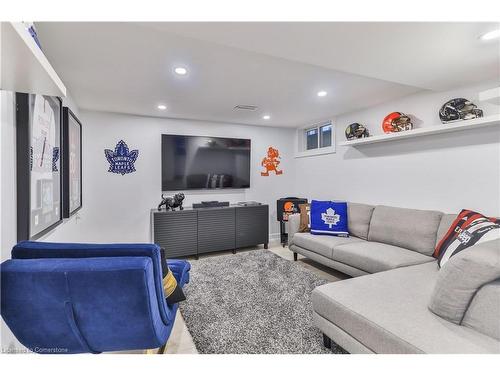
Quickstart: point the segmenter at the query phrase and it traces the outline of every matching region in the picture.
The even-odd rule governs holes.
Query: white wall
[[[499,85],[494,82],[440,93],[426,92],[405,97],[400,100],[335,118],[337,141],[337,154],[296,159],[295,167],[296,171],[295,194],[310,198],[348,200],[373,204],[382,204],[413,208],[433,209],[454,213],[463,208],[474,209],[488,215],[500,216],[500,127],[495,127],[414,138],[392,142],[367,145],[358,148],[338,146],[345,140],[344,130],[347,125],[356,121],[366,125],[371,135],[382,134],[381,125],[383,117],[394,110],[410,114],[417,119],[416,126],[421,127],[440,124],[438,110],[445,101],[457,97],[464,97],[472,101],[484,110],[485,117],[499,112],[499,107],[478,102],[478,91]]]
[[[252,142],[252,150],[251,185],[250,189],[226,190],[218,192],[186,191],[185,206],[204,200],[217,200],[234,202],[246,200],[254,200],[269,204],[270,210],[270,232],[275,237],[280,230],[276,218],[276,199],[293,193],[294,174],[293,143],[294,131],[290,129],[250,126],[196,121],[152,118],[108,113],[83,111],[80,116],[83,126],[83,207],[77,216],[45,237],[45,241],[110,242],[133,242],[150,241],[150,209],[157,206],[161,198],[161,134],[179,134],[250,138]],[[131,149],[139,149],[139,156],[135,164],[136,172],[124,176],[108,172],[109,165],[104,155],[104,148],[113,149],[122,138]],[[269,146],[277,147],[282,154],[281,165],[284,175],[264,177],[259,174],[263,168],[259,165]]]

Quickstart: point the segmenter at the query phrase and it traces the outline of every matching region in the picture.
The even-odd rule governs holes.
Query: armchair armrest
[[[292,244],[293,242],[293,236],[299,231],[300,223],[300,214],[296,213],[297,214],[293,214],[288,217],[288,245]]]

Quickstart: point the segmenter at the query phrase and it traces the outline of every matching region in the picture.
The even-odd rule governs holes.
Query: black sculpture
[[[160,211],[162,210],[162,206],[165,206],[165,210],[170,210],[175,211],[175,208],[179,207],[180,210],[184,210],[182,204],[185,197],[186,196],[182,193],[178,193],[171,197],[164,197],[162,193],[162,200],[160,204],[158,206],[158,210]]]

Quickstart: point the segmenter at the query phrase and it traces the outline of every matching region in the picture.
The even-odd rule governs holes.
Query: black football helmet
[[[456,98],[448,101],[442,106],[439,112],[439,116],[442,123],[447,123],[460,120],[466,120],[483,117],[483,111],[477,108],[477,106],[468,100],[463,98]]]
[[[347,140],[349,140],[367,137],[369,136],[369,133],[367,128],[361,124],[357,123],[353,123],[349,125],[348,125],[345,131],[345,135]]]

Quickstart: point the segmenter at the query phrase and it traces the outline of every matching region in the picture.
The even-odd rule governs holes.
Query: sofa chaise
[[[458,321],[452,322],[432,312],[429,307],[440,272],[437,262],[432,256],[436,244],[446,232],[456,216],[431,211],[348,203],[349,238],[298,233],[300,215],[296,214],[289,217],[289,247],[297,260],[297,253],[349,275],[353,278],[320,286],[313,291],[312,298],[315,324],[323,332],[325,345],[330,346],[332,340],[351,353],[500,353],[500,241],[493,241],[482,247],[489,247],[489,257],[484,261],[487,267],[494,267],[493,280],[470,291],[470,297]]]

